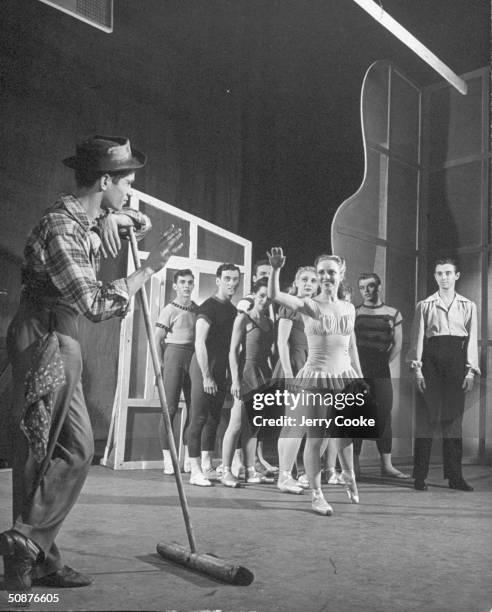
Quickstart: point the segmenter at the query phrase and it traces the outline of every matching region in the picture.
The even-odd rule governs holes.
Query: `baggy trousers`
[[[422,358],[423,365],[422,370],[426,387],[425,392],[417,397],[416,412],[416,433],[414,451],[414,466],[413,475],[415,479],[425,480],[428,475],[433,437],[436,429],[441,427],[443,443],[443,470],[445,479],[458,480],[462,478],[462,422],[464,410],[464,391],[462,387],[465,373],[466,351],[466,338],[454,336],[438,336],[426,340]]]
[[[68,405],[68,412],[51,460],[39,487],[32,497],[33,484],[40,466],[33,458],[26,438],[20,427],[24,406],[24,381],[26,373],[30,367],[35,341],[48,331],[49,312],[23,302],[10,326],[8,333],[8,348],[13,374],[13,401],[9,421],[10,433],[13,446],[13,528],[35,542],[44,553],[44,561],[37,566],[36,571],[38,577],[54,572],[63,566],[55,540],[65,518],[77,499],[90,467],[94,450],[92,429],[84,399],[81,382],[82,360],[80,345],[77,339],[77,316],[66,312],[57,312],[54,317],[54,329],[58,338],[65,369],[66,383],[56,391],[54,403],[51,432],[53,432],[58,418],[64,407]]]

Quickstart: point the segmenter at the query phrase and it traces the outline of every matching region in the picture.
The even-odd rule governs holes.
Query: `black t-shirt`
[[[220,361],[228,359],[233,326],[237,311],[234,305],[229,301],[223,301],[214,296],[206,300],[198,307],[197,320],[201,318],[205,319],[210,325],[209,331],[206,342],[206,346],[209,360]]]

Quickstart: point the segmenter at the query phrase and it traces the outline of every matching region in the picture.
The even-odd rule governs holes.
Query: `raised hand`
[[[285,256],[283,255],[283,251],[281,247],[272,247],[271,252],[267,252],[267,257],[268,255],[269,262],[273,269],[279,269],[283,267],[285,263]]]
[[[182,232],[181,228],[176,228],[172,225],[166,229],[159,241],[151,250],[145,264],[150,267],[156,272],[163,268],[166,264],[171,256],[175,254],[183,247],[182,238]]]

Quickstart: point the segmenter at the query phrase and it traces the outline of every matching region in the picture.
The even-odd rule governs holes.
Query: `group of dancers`
[[[183,392],[190,408],[186,437],[191,485],[211,486],[217,430],[228,393],[234,398],[222,444],[221,482],[235,489],[239,483],[232,464],[241,443],[247,484],[266,482],[266,462],[250,397],[282,381],[300,397],[301,421],[288,421],[278,440],[279,464],[277,488],[290,494],[312,489],[312,509],[323,516],[333,513],[321,490],[321,457],[326,450],[330,484],[342,480],[353,503],[360,501],[356,483],[360,446],[350,427],[322,428],[334,408],[314,398],[329,399],[349,390],[375,400],[383,474],[399,478],[407,477],[391,464],[391,383],[388,365],[401,351],[401,314],[380,301],[380,278],[371,271],[358,281],[364,303],[356,310],[341,290],[346,264],[336,255],[320,255],[313,266],[298,268],[292,293],[280,290],[279,274],[285,260],[281,248],[272,248],[266,261],[256,266],[251,294],[234,306],[232,300],[239,286],[240,270],[235,264],[223,264],[217,269],[215,293],[198,306],[191,301],[195,281],[190,270],[179,270],[174,277],[175,300],[164,308],[158,320],[159,343],[165,346],[163,361],[165,393],[172,417],[176,416],[179,398]],[[12,442],[12,527],[0,533],[0,554],[4,561],[4,583],[6,590],[28,592],[32,586],[67,588],[89,586],[93,579],[65,565],[55,540],[87,477],[94,453],[93,434],[82,387],[82,354],[78,322],[81,315],[94,322],[127,315],[131,298],[183,248],[181,229],[170,227],[153,246],[143,266],[128,276],[104,283],[97,280],[101,254],[117,255],[131,227],[140,238],[152,227],[143,213],[126,208],[137,170],[145,165],[147,156],[131,147],[128,138],[95,136],[77,144],[75,154],[62,161],[74,171],[75,187],[72,193],[61,195],[30,232],[25,246],[20,304],[9,326],[7,347],[13,375],[13,400],[8,413],[9,436]],[[418,391],[414,453],[414,488],[425,492],[432,441],[437,426],[442,429],[444,474],[453,490],[472,491],[462,474],[462,423],[465,394],[471,391],[479,374],[476,305],[454,290],[461,273],[455,260],[436,260],[433,274],[439,290],[417,304],[408,359],[413,370]],[[305,475],[295,479],[292,472],[303,436]],[[172,472],[169,451],[163,438],[164,472]],[[277,345],[278,364],[272,364],[272,343]],[[335,473],[337,456],[342,475]]]
[[[8,353],[12,365],[14,394],[7,418],[12,446],[12,526],[0,534],[0,554],[4,560],[4,584],[9,591],[29,591],[33,585],[66,588],[89,586],[93,579],[64,564],[55,540],[66,516],[76,501],[90,468],[94,451],[93,434],[82,387],[82,356],[78,322],[81,315],[94,322],[127,315],[131,297],[183,247],[181,228],[170,227],[155,244],[142,267],[128,276],[104,283],[97,280],[101,255],[117,256],[123,238],[132,227],[138,240],[152,228],[148,217],[124,206],[131,194],[136,171],[145,165],[147,156],[131,147],[128,138],[95,136],[78,143],[75,154],[63,162],[74,171],[75,190],[61,196],[43,215],[30,233],[25,247],[20,305],[8,329]],[[276,317],[273,306],[282,305],[285,317],[279,350],[283,372],[301,389],[313,385],[330,391],[343,388],[361,374],[353,332],[355,317],[353,305],[337,297],[345,263],[335,256],[320,256],[315,268],[302,268],[296,278],[297,296],[279,291],[278,275],[283,264],[282,252],[273,248],[268,261],[256,267],[252,292],[235,307],[232,302],[240,281],[240,269],[234,264],[223,264],[217,268],[215,293],[198,306],[191,301],[195,278],[190,270],[179,270],[174,278],[175,300],[160,313],[157,330],[160,344],[166,347],[162,356],[166,397],[173,417],[182,392],[189,403],[189,423],[186,434],[191,485],[211,487],[217,430],[228,393],[234,399],[222,445],[222,484],[237,488],[238,480],[231,470],[241,442],[246,483],[267,483],[267,464],[248,400],[255,391],[267,389],[272,381],[272,346],[275,342]],[[277,486],[283,491],[300,492],[310,486],[313,491],[313,510],[325,515],[332,512],[321,491],[320,458],[325,446],[325,434],[313,426],[307,433],[304,454],[306,477],[295,480],[291,473],[301,436],[285,436],[280,442],[282,463]],[[350,437],[332,438],[351,501],[358,502]],[[164,471],[173,471],[167,444],[163,436]],[[306,405],[305,417],[318,415],[319,407]]]
[[[378,434],[377,441],[383,475],[404,479],[410,477],[393,466],[391,459],[391,424],[392,388],[389,365],[400,353],[402,344],[401,315],[398,310],[384,304],[380,298],[381,280],[376,273],[363,273],[358,282],[363,303],[356,309],[350,300],[350,293],[343,283],[347,262],[335,255],[320,255],[313,266],[299,267],[289,291],[281,291],[279,278],[285,259],[281,248],[272,248],[267,259],[255,263],[251,293],[234,307],[232,301],[239,283],[239,269],[234,264],[223,264],[217,268],[215,293],[198,306],[191,299],[195,278],[190,270],[177,270],[173,286],[176,296],[162,311],[157,322],[157,340],[163,354],[163,378],[171,421],[177,415],[181,388],[187,404],[187,421],[184,431],[184,470],[190,472],[190,484],[209,487],[215,479],[232,488],[238,488],[243,469],[246,483],[274,482],[272,475],[278,470],[277,488],[284,493],[302,494],[306,488],[312,490],[312,510],[326,516],[333,512],[321,489],[322,473],[329,484],[344,484],[351,502],[359,503],[356,477],[360,472],[359,457],[362,444],[361,437],[353,439],[343,427],[325,428],[323,420],[334,411],[307,394],[294,419],[287,420],[278,437],[279,468],[272,467],[263,456],[260,431],[251,400],[253,396],[272,387],[282,385],[294,392],[315,390],[327,394],[342,393],[355,383],[375,402]],[[229,416],[223,437],[221,463],[215,470],[212,462],[220,414]],[[173,468],[167,442],[163,442],[164,473],[173,474]],[[228,392],[234,400],[230,410],[222,410]],[[303,460],[297,458],[304,439]],[[338,460],[342,473],[335,469]],[[291,414],[288,406],[284,413]]]

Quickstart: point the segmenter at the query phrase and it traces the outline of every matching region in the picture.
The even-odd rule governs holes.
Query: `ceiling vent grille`
[[[42,2],[91,25],[109,33],[113,31],[113,0],[39,0]]]

